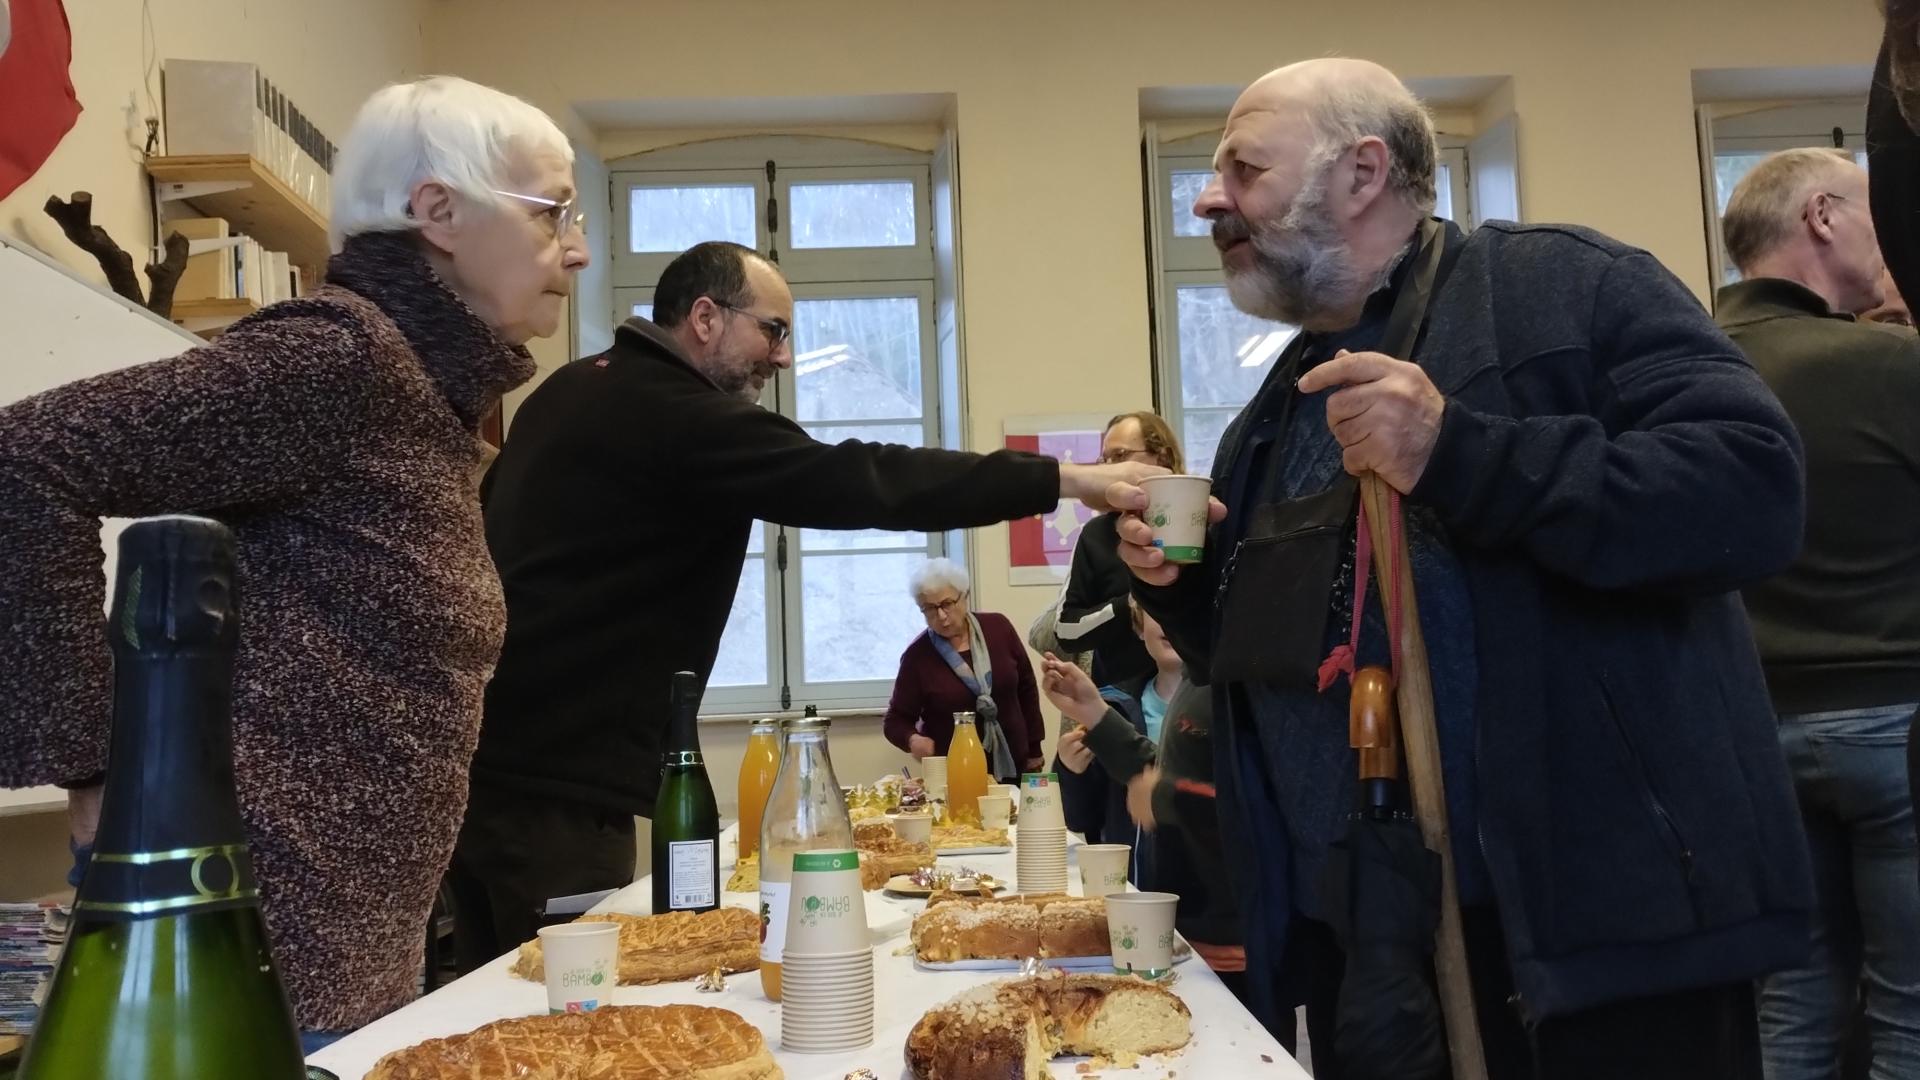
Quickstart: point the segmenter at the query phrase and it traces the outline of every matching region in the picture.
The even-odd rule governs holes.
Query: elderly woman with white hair
[[[103,629],[100,518],[190,512],[223,520],[235,535],[244,604],[233,700],[237,783],[273,949],[310,1048],[400,1006],[414,994],[423,960],[423,930],[460,821],[486,684],[499,650],[506,612],[483,536],[476,480],[486,456],[478,426],[504,393],[535,373],[525,342],[556,332],[574,273],[586,265],[568,140],[548,116],[521,100],[463,80],[442,77],[385,87],[364,104],[345,142],[335,183],[332,257],[322,288],[239,321],[208,347],[73,383],[0,410],[0,533],[9,539],[0,577],[0,717],[0,786],[58,783],[69,788],[76,856],[84,860],[98,811],[111,683]]]
[[[974,712],[989,759],[989,769],[999,781],[1016,782],[1021,771],[1037,771],[1043,764],[1044,723],[1034,671],[1020,636],[1006,616],[970,610],[970,578],[964,568],[945,558],[929,560],[912,575],[910,590],[928,628],[905,648],[884,723],[886,738],[918,759],[947,754],[957,712]]]

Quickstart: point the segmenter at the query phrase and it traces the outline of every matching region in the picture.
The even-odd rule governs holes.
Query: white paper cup
[[[862,1031],[816,1041],[809,1039],[786,1037],[784,1030],[780,1045],[783,1051],[796,1054],[833,1054],[862,1049],[873,1043],[873,1027],[869,1023]]]
[[[619,926],[611,922],[576,922],[538,928],[537,935],[542,944],[544,973],[550,1014],[591,1011],[610,1001],[617,980]]]
[[[1053,773],[1023,775],[1019,808],[1022,832],[1031,829],[1048,830],[1065,829],[1064,815],[1058,777]]]
[[[999,794],[988,794],[976,797],[981,819],[981,828],[989,830],[997,830],[1009,828],[1013,803],[1010,797]]]
[[[893,814],[890,819],[896,833],[904,840],[916,843],[930,843],[933,824],[933,815],[927,812]]]
[[[1168,563],[1191,564],[1201,562],[1204,550],[1211,481],[1208,477],[1191,475],[1165,475],[1146,478],[1140,483],[1148,497],[1148,506],[1142,517],[1153,530],[1153,546],[1161,548]]]
[[[860,879],[858,853],[854,851],[827,851],[795,854],[788,903],[788,920],[783,949],[783,965],[787,955],[847,953],[870,947],[864,895]]]
[[[1029,875],[1023,872],[1017,875],[1017,887],[1022,895],[1065,893],[1068,892],[1069,877],[1064,870],[1055,875]]]
[[[1068,892],[1069,876],[1065,828],[1043,829],[1023,826],[1016,834],[1016,886],[1022,894]]]
[[[988,787],[988,794],[1004,795],[1017,804],[1019,793],[1018,784],[990,783]]]
[[[834,959],[789,957],[782,968],[781,1050],[795,1053],[829,1053],[865,1047],[873,1041],[875,1026],[874,964],[871,949]]]
[[[948,759],[944,756],[929,756],[921,760],[924,785],[928,787],[931,795],[931,789],[936,786],[944,791],[948,780]]]
[[[1161,978],[1171,970],[1175,935],[1175,920],[1178,898],[1176,894],[1162,892],[1113,893],[1105,897],[1114,971],[1119,974],[1135,974],[1154,979]]]
[[[1099,897],[1126,891],[1131,851],[1129,844],[1093,844],[1080,846],[1078,856],[1084,897]]]
[[[801,974],[826,973],[839,974],[870,969],[872,964],[872,951],[868,949],[842,954],[811,954],[783,952],[783,976],[789,970]]]

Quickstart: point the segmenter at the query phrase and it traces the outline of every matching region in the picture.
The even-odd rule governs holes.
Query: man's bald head
[[[1321,165],[1363,138],[1376,137],[1386,143],[1391,163],[1388,186],[1422,214],[1430,213],[1435,205],[1434,179],[1437,157],[1437,140],[1430,116],[1413,93],[1392,72],[1375,62],[1348,58],[1325,58],[1294,63],[1271,71],[1250,85],[1238,98],[1229,116],[1257,124],[1264,118],[1298,117],[1308,124],[1316,137],[1311,164]]]
[[[1360,60],[1330,59],[1294,64],[1269,73],[1244,91],[1234,106],[1214,158],[1215,175],[1194,205],[1195,214],[1209,219],[1234,303],[1248,313],[1321,331],[1353,325],[1370,294],[1382,285],[1421,221],[1435,206],[1434,176],[1437,151],[1431,119],[1407,88],[1386,69]]]

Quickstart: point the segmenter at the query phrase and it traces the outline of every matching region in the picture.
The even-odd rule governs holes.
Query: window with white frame
[[[1748,106],[1729,104],[1703,106],[1701,118],[1704,181],[1714,210],[1708,224],[1710,259],[1720,285],[1735,283],[1742,277],[1725,251],[1721,225],[1734,188],[1762,159],[1781,150],[1808,147],[1838,148],[1847,151],[1864,170],[1868,164],[1864,135],[1865,99]]]
[[[684,249],[706,240],[732,240],[775,258],[794,294],[793,367],[769,385],[761,404],[799,422],[815,438],[831,443],[851,439],[918,446],[941,445],[942,380],[934,338],[934,267],[928,154],[849,140],[802,137],[727,139],[644,154],[613,163],[615,311],[650,317],[654,285],[667,264]],[[884,705],[904,646],[925,628],[908,593],[909,575],[925,559],[948,553],[956,538],[941,534],[814,530],[757,524],[705,699],[708,712],[768,712],[813,704],[837,709]]]
[[[1210,474],[1219,441],[1229,423],[1254,395],[1297,329],[1242,313],[1231,303],[1208,221],[1193,214],[1193,205],[1212,177],[1212,155],[1221,133],[1213,131],[1159,145],[1149,193],[1160,274],[1156,306],[1158,411],[1169,420],[1181,440],[1191,472]],[[1436,169],[1436,215],[1471,228],[1467,159],[1464,143],[1444,139]]]

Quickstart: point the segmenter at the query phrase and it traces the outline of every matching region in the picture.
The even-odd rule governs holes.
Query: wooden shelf
[[[185,201],[202,215],[226,219],[234,232],[247,234],[269,250],[287,252],[292,263],[310,269],[316,280],[330,253],[326,217],[299,197],[261,162],[246,155],[155,157],[146,161],[147,170],[159,186],[162,201]]]
[[[173,322],[182,323],[189,319],[214,319],[235,320],[259,310],[259,305],[254,300],[240,298],[236,299],[204,299],[175,301],[172,310]]]
[[[0,816],[60,810],[64,811],[67,805],[67,794],[55,785],[21,789],[0,789]]]
[[[205,337],[215,336],[221,329],[235,321],[258,310],[261,306],[248,298],[175,300],[171,314],[172,321],[190,331]]]

